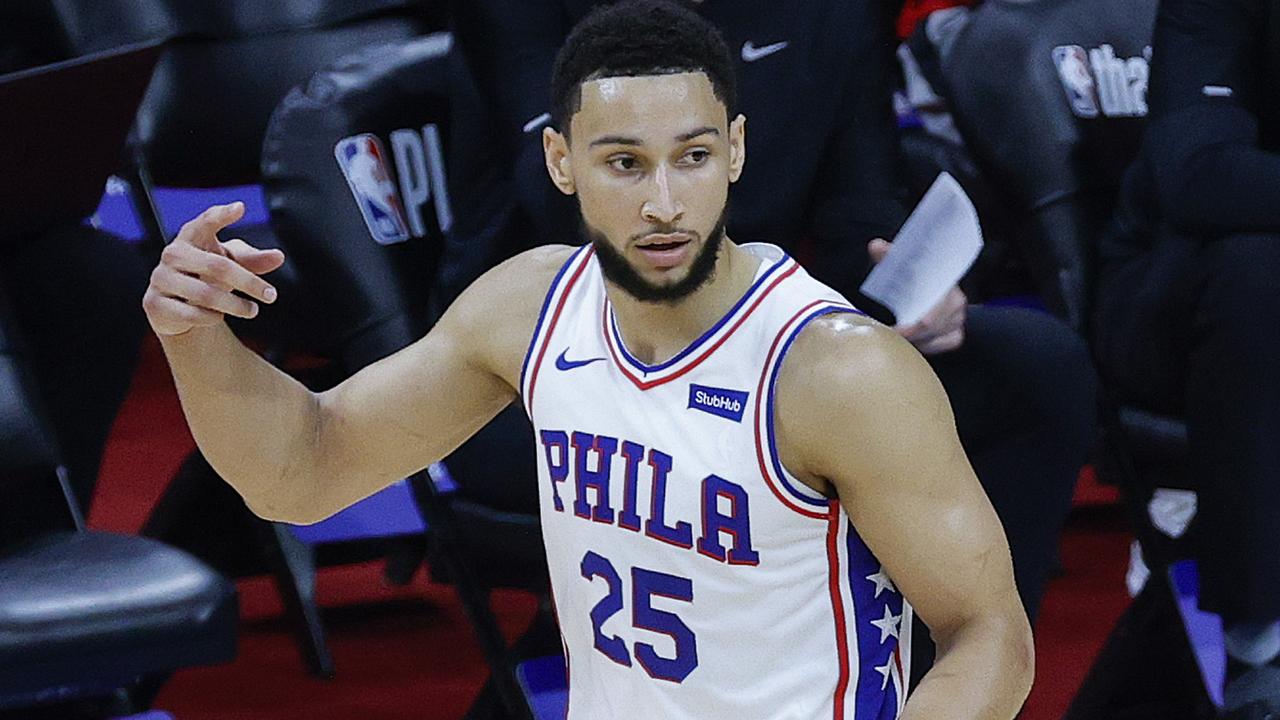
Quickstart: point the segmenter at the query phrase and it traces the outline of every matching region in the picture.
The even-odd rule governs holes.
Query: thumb
[[[873,263],[880,263],[892,247],[891,243],[881,238],[875,238],[868,243],[868,252]]]
[[[285,258],[283,251],[276,249],[261,249],[253,247],[241,239],[236,238],[221,244],[223,251],[235,262],[254,274],[261,275],[277,270],[284,262]]]

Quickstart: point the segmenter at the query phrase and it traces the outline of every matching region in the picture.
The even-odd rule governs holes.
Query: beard
[[[604,278],[638,301],[648,303],[675,304],[700,288],[714,277],[716,263],[725,235],[725,222],[726,208],[722,212],[691,264],[687,275],[678,281],[667,283],[656,283],[646,280],[609,242],[604,234],[582,220],[582,235],[593,244]],[[669,226],[655,226],[650,233],[670,234],[679,233],[688,235],[694,243],[701,238],[700,234],[691,230]],[[633,236],[632,241],[637,240],[644,235]]]

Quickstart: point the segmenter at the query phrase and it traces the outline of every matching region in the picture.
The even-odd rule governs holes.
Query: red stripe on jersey
[[[775,497],[787,507],[804,516],[816,519],[827,519],[827,514],[805,508],[797,504],[777,487],[769,471],[765,451],[765,441],[761,436],[760,427],[762,406],[766,385],[780,344],[797,319],[805,315],[815,307],[827,301],[817,300],[804,307],[786,322],[770,347],[758,387],[756,395],[755,424],[755,442],[757,453],[757,458],[762,476]]]
[[[534,392],[540,369],[552,336],[568,297],[572,289],[589,263],[590,258],[594,252],[594,248],[590,248],[585,254],[581,264],[565,284],[564,289],[544,335],[541,347],[531,371],[527,401],[527,410],[531,418],[533,411]]]
[[[827,551],[829,564],[829,587],[834,617],[839,660],[839,676],[833,700],[833,720],[845,720],[845,698],[850,680],[850,664],[848,642],[848,636],[840,587],[842,574],[840,568],[838,552],[838,539],[840,516],[838,500],[832,500],[828,513]]]
[[[602,329],[612,357],[616,365],[627,378],[641,390],[646,390],[679,378],[693,369],[709,357],[742,325],[773,289],[799,269],[799,265],[792,262],[790,268],[781,274],[762,291],[746,311],[742,313],[729,330],[709,348],[694,360],[671,375],[647,381],[640,379],[630,372],[616,351],[608,325],[608,302],[605,306],[604,323]]]

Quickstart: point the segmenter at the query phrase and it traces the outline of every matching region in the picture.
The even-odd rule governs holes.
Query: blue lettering
[[[702,535],[698,541],[698,552],[723,562],[739,565],[759,565],[759,556],[751,544],[748,496],[743,487],[712,474],[704,479],[702,489]],[[728,534],[732,539],[732,547],[726,552],[720,537],[721,532]],[[729,500],[730,510],[727,515],[721,512],[719,506],[720,497]]]
[[[564,512],[564,506],[558,491],[558,483],[566,481],[569,471],[569,439],[566,433],[562,431],[556,431],[542,430],[540,436],[544,449],[552,488],[554,509],[558,512]]]
[[[576,497],[574,504],[574,514],[579,517],[609,524],[614,523],[614,512],[610,504],[609,484],[613,456],[617,449],[618,441],[614,438],[601,435],[597,436],[575,431],[572,435],[572,442],[575,452],[575,475]],[[588,450],[595,450],[597,462],[595,470],[588,470]],[[587,502],[587,489],[593,490],[595,497],[594,505]]]
[[[539,434],[544,450],[555,510],[562,513],[565,508],[559,490],[573,468],[575,495],[572,512],[576,517],[637,532],[643,527],[646,536],[680,548],[695,549],[693,528],[691,522],[675,519],[673,525],[667,516],[667,483],[674,466],[673,457],[656,449],[618,438],[575,431],[542,430]],[[698,553],[722,563],[752,566],[759,565],[760,556],[753,546],[750,525],[749,495],[743,486],[713,474],[704,478],[701,485],[701,525],[695,548]],[[730,411],[742,406],[739,401],[700,391],[692,394],[691,401]],[[647,460],[650,476],[650,500],[647,517],[640,516],[638,496],[642,460]],[[611,491],[612,466],[616,455],[621,455],[623,475],[621,509],[615,513]]]
[[[622,455],[626,462],[624,481],[624,489],[623,508],[619,514],[618,521],[619,526],[632,531],[639,531],[641,527],[641,519],[637,513],[638,471],[640,463],[644,457],[645,450],[643,446],[629,441],[624,441],[622,447]]]
[[[653,471],[652,482],[650,517],[645,524],[646,535],[670,544],[685,548],[692,548],[692,535],[690,522],[680,521],[673,527],[667,526],[665,516],[666,482],[673,465],[672,457],[655,449],[649,449],[649,463]]]

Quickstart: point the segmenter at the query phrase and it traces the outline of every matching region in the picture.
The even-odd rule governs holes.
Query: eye
[[[606,162],[609,167],[618,172],[625,173],[632,173],[640,168],[639,162],[635,157],[627,155],[610,157]]]
[[[703,164],[710,156],[710,151],[703,148],[697,148],[689,151],[684,155],[682,159],[686,164],[697,165]]]

